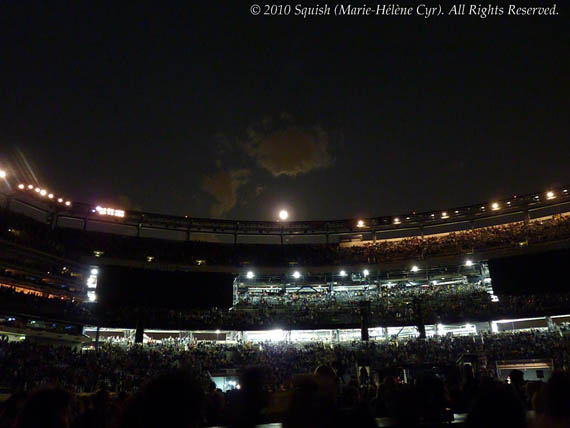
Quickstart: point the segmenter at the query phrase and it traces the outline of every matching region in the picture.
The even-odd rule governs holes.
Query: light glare
[[[281,210],[279,213],[279,218],[282,220],[287,220],[289,216],[288,212],[285,210]]]

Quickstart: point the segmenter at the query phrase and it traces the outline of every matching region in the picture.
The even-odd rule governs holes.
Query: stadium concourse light
[[[347,273],[346,275],[346,271],[342,270],[340,272],[340,276],[342,277],[346,277]]]
[[[417,272],[419,271],[419,267],[417,265],[413,265],[415,266],[412,266],[411,271],[413,272]]]
[[[296,271],[292,274],[293,278],[298,279],[302,276],[301,275],[299,271]]]
[[[358,228],[362,228],[365,227],[365,224],[363,220],[358,220],[357,225]]]
[[[469,267],[473,266],[473,262],[472,261],[468,259],[467,261],[466,259],[465,266]]]
[[[1,179],[5,179],[7,176],[7,172],[5,170],[1,170],[0,168],[0,177]]]
[[[40,195],[45,196],[47,195],[47,191],[45,189],[41,189],[40,191]]]
[[[246,275],[246,278],[249,279],[253,279],[255,275],[254,274],[252,271],[248,271]]]
[[[279,219],[284,221],[288,219],[289,215],[289,213],[285,210],[284,209],[279,212]]]
[[[35,187],[34,186],[30,184],[30,185],[27,186],[29,190],[31,190]]]
[[[369,275],[369,271],[368,269],[364,269],[363,273],[364,277],[368,277]]]
[[[19,184],[18,187],[21,191],[22,190],[25,188],[25,185],[23,184]]]
[[[500,208],[499,204],[496,202],[495,201],[492,205],[492,210],[499,210]]]
[[[554,192],[550,191],[549,191],[546,193],[547,199],[554,199],[555,197],[555,196]]]

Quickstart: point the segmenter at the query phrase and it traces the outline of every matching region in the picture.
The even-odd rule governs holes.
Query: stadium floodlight
[[[400,222],[399,218],[397,217],[395,218],[394,219],[394,224],[399,224]]]
[[[445,219],[449,217],[447,213],[448,212],[442,212],[442,219]]]
[[[252,271],[248,271],[246,275],[246,278],[249,279],[253,279],[255,275],[254,274]]]
[[[301,275],[299,271],[294,271],[293,275],[292,273],[293,278],[298,279],[302,276]]]
[[[58,203],[63,203],[63,199],[61,198],[59,198],[57,199]]]
[[[550,191],[549,191],[546,193],[547,199],[554,199],[555,197],[555,196],[554,192]]]
[[[54,196],[51,192],[49,195],[48,193],[48,198],[51,199],[55,198],[54,197]]]
[[[369,275],[369,271],[368,269],[364,269],[363,273],[364,277],[368,277]]]
[[[33,190],[34,188],[34,186],[30,184],[31,185],[29,185],[26,187],[30,190]]]
[[[1,179],[5,179],[7,176],[7,172],[4,170],[0,170],[0,177]]]
[[[70,206],[71,204],[71,202],[70,201],[66,201],[65,204],[66,206]]]
[[[38,187],[36,187],[35,190],[36,193],[40,193],[41,189]]]
[[[346,277],[347,274],[345,270],[341,270],[339,274],[340,274],[341,277]]]
[[[362,220],[358,220],[357,225],[358,228],[362,228],[365,227],[365,222]]]
[[[216,331],[217,336],[219,333],[220,335],[220,331],[218,328]]]
[[[288,219],[289,215],[289,213],[285,210],[284,209],[279,212],[279,219],[284,221]]]
[[[468,259],[467,261],[466,259],[465,266],[469,267],[473,266],[473,262],[472,261]]]
[[[498,210],[500,209],[500,205],[496,202],[495,201],[492,205],[492,210]]]
[[[415,266],[412,266],[411,271],[413,272],[417,272],[419,271],[419,267],[417,265],[413,265]]]
[[[19,184],[18,187],[19,189],[23,190],[25,187],[25,185],[23,184]]]
[[[91,275],[98,275],[99,272],[97,268],[92,268],[90,272]]]
[[[40,195],[42,196],[46,196],[47,195],[47,191],[45,189],[41,189],[40,191]]]

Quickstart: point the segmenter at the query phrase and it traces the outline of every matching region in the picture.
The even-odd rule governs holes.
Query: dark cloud
[[[205,177],[202,184],[202,190],[211,195],[216,201],[211,207],[210,212],[213,217],[222,217],[236,205],[238,188],[247,182],[248,178],[251,173],[250,169],[232,169],[234,170],[220,171]]]
[[[248,128],[248,139],[244,146],[247,154],[262,168],[270,172],[274,176],[284,175],[294,177],[301,174],[305,174],[313,170],[328,167],[334,162],[329,150],[329,139],[327,134],[321,127],[306,127],[294,124],[289,116],[283,114],[277,124],[272,119],[265,119],[258,125]]]

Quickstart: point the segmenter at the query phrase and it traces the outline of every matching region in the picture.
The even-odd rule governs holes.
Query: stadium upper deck
[[[372,241],[417,236],[422,236],[503,224],[557,214],[570,212],[570,195],[567,186],[524,195],[515,195],[511,198],[443,210],[369,218],[321,221],[247,221],[193,218],[124,210],[68,201],[41,188],[30,184],[13,184],[14,191],[2,193],[3,205],[7,211],[19,212],[48,223],[53,227],[69,228],[131,236],[183,241],[255,244],[336,243],[350,241]]]

